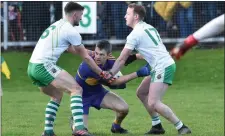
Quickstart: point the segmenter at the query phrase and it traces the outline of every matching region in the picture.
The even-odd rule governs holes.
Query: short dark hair
[[[84,10],[84,7],[79,4],[75,2],[70,1],[70,2],[67,3],[64,9],[65,13],[68,14],[66,13],[71,13],[72,11],[79,10]]]
[[[108,54],[112,52],[112,45],[108,42],[110,41],[105,40],[101,40],[97,42],[96,47],[97,47],[101,50],[104,49],[107,53]]]
[[[144,20],[144,18],[146,15],[146,10],[144,6],[136,4],[137,3],[132,3],[128,5],[129,8],[133,8],[135,13],[139,15],[140,19],[140,20]]]

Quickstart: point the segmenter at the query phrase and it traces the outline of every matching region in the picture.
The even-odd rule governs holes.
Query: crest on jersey
[[[160,79],[161,78],[161,74],[160,73],[157,77],[157,79]]]
[[[52,73],[56,73],[58,71],[54,68],[51,69]]]

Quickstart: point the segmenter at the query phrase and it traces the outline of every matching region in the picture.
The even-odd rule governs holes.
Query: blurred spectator
[[[50,2],[49,13],[50,11],[50,24],[52,24],[56,21],[55,18],[55,9],[56,11],[54,4],[54,2]]]
[[[154,7],[157,13],[166,21],[167,21],[168,25],[167,26],[169,27],[173,25],[172,23],[175,10],[176,12],[177,10],[177,21],[179,26],[180,34],[181,37],[185,37],[189,35],[189,34],[193,32],[192,30],[193,18],[193,9],[191,4],[193,3],[189,2],[180,2],[175,1],[171,2],[156,2],[154,5]]]
[[[126,20],[125,22],[124,16],[125,16],[128,5],[126,2],[122,1],[109,1],[108,3],[110,6],[111,11],[110,11],[112,16],[112,20],[111,24],[115,25],[114,26],[114,30],[116,38],[117,39],[125,39],[129,33],[128,28],[126,25]]]
[[[218,16],[225,13],[225,7],[224,9],[225,5],[225,2],[221,1],[220,2],[216,2],[217,16]]]
[[[225,3],[216,1],[210,2],[182,2],[174,1],[166,2],[156,1],[158,2],[150,1],[146,1],[142,2],[135,2],[141,4],[146,7],[146,16],[145,21],[156,27],[161,37],[185,37],[204,24],[210,20],[224,13],[225,9]],[[62,2],[57,2],[53,1],[49,2],[39,2],[33,1],[31,2],[28,1],[24,2],[8,2],[9,4],[8,16],[9,22],[9,40],[15,40],[13,41],[23,40],[25,34],[28,41],[36,41],[47,27],[55,20],[62,18]],[[128,4],[132,2],[116,1],[108,1],[110,2],[99,1],[97,4],[97,35],[89,34],[82,34],[84,40],[100,39],[111,38],[122,39],[126,39],[126,36],[129,34],[130,28],[126,26],[126,22],[124,18]],[[1,16],[3,16],[3,2],[1,2]],[[1,19],[1,32],[3,33],[3,19]],[[0,34],[2,39],[3,39],[4,34]],[[54,6],[50,6],[51,2]],[[24,34],[22,33],[24,28]],[[52,16],[49,14],[52,13]]]
[[[9,3],[8,9],[8,13],[9,27],[9,36],[10,36],[9,40],[15,41],[19,41],[23,40],[23,33],[21,21],[21,14],[19,9],[17,5],[17,3],[13,2],[15,3]]]
[[[97,1],[97,33],[93,35],[93,38],[96,39],[103,39],[107,38],[107,36],[105,32],[104,26],[104,22],[105,16],[106,15],[105,12],[106,12],[105,10],[106,6],[105,6],[104,2],[99,1],[98,3]]]
[[[2,0],[0,4],[2,5],[0,5],[1,9],[1,41],[3,41],[4,36],[3,38],[4,33],[3,35],[4,29],[3,31],[4,27],[3,29],[4,20],[3,15],[4,17],[3,8],[3,3]]]
[[[179,27],[180,33],[180,37],[186,37],[192,33],[193,33],[194,20],[193,15],[193,7],[189,1],[190,4],[186,5],[187,6],[180,4],[177,13],[178,11],[177,16],[178,14],[177,20]]]
[[[217,12],[216,3],[218,2],[214,2],[212,1],[208,2],[204,1],[206,2],[201,2],[201,4],[202,8],[201,6],[202,11],[201,9],[202,15],[200,16],[204,19],[203,20],[204,25],[207,21],[208,22],[216,17],[217,17]]]
[[[39,1],[27,1],[23,3],[23,10],[22,14],[23,18],[23,25],[26,32],[26,36],[28,41],[37,41],[40,36],[50,24],[50,15],[49,10],[50,4],[49,2]]]
[[[161,37],[166,37],[167,35],[166,21],[164,21],[162,17],[159,15],[158,14],[155,10],[154,7],[155,2],[149,2],[145,1],[147,2],[142,2],[142,4],[146,9],[146,16],[145,21],[153,26],[157,29],[160,34]]]

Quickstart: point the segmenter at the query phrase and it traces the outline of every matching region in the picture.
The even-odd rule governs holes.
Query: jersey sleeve
[[[67,39],[70,44],[74,46],[78,46],[82,44],[82,39],[80,34],[75,30],[74,29],[76,28],[71,29],[73,30],[69,30],[69,32],[67,34]]]
[[[132,50],[134,50],[135,47],[136,49],[136,47],[139,43],[139,39],[137,35],[133,34],[135,33],[134,32],[130,33],[130,35],[128,35],[125,46],[125,48]]]

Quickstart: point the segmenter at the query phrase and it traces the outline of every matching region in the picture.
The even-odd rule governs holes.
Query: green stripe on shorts
[[[27,71],[28,75],[32,80],[34,85],[36,85],[40,87],[47,86],[51,83],[60,72],[61,70],[61,68],[51,63],[46,63],[42,64],[34,63],[29,62],[28,69]]]
[[[176,64],[173,64],[165,68],[165,71],[164,78],[163,82],[168,84],[171,85],[172,85],[172,82],[174,78],[174,76],[176,69]]]
[[[151,82],[154,82],[155,80],[156,71],[153,71],[151,74]]]

